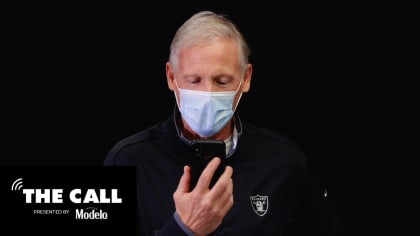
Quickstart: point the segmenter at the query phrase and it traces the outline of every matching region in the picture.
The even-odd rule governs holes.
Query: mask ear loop
[[[179,110],[181,105],[180,102],[178,100],[178,98],[176,92],[174,90],[174,92],[175,97]],[[174,83],[178,91],[178,94],[180,94],[179,91],[179,87],[178,87],[176,79],[174,78],[175,83]]]
[[[233,112],[235,112],[241,98],[243,93],[241,92],[239,97],[233,110]],[[239,90],[239,89],[241,86],[243,80],[242,78],[238,87],[235,92],[235,96],[236,94]]]

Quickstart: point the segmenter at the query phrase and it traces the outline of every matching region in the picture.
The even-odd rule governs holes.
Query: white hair
[[[169,62],[176,68],[178,64],[178,54],[181,49],[188,46],[208,44],[217,39],[225,38],[234,40],[238,44],[239,59],[240,65],[242,69],[245,69],[248,63],[248,59],[250,52],[248,45],[243,36],[233,22],[224,15],[217,14],[211,11],[200,11],[192,16],[186,21],[177,30],[170,46]]]

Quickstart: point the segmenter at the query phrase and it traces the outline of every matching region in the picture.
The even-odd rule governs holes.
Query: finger
[[[221,198],[222,201],[220,202],[221,206],[220,205],[221,213],[222,215],[226,215],[233,205],[234,202],[233,197],[233,182],[231,178],[230,181],[228,185],[228,189],[224,192],[222,197]]]
[[[180,179],[178,186],[176,190],[176,192],[180,192],[184,193],[189,192],[191,178],[190,171],[190,167],[188,166],[184,166],[184,170],[183,174]]]
[[[221,159],[216,157],[217,158],[214,158],[210,161],[202,172],[195,188],[201,190],[208,190],[212,178],[217,168],[220,164],[221,163]]]
[[[224,171],[215,184],[211,190],[212,194],[214,198],[219,198],[219,196],[225,192],[226,192],[227,189],[229,189],[230,185],[234,185],[232,184],[232,180],[233,168],[230,166],[226,166]]]

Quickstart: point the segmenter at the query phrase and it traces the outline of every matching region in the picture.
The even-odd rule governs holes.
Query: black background
[[[401,170],[407,144],[401,131],[411,131],[416,90],[412,84],[416,77],[412,72],[419,54],[414,53],[415,35],[417,28],[414,4],[402,3],[356,1],[272,3],[265,1],[229,1],[195,1],[187,3],[180,1],[63,1],[52,3],[43,3],[31,1],[17,1],[2,4],[3,35],[1,84],[3,153],[0,161],[1,165],[100,165],[111,147],[119,140],[167,117],[172,112],[175,100],[167,87],[164,68],[168,55],[171,38],[181,23],[197,10],[208,9],[227,14],[239,27],[250,43],[254,72],[250,92],[243,95],[238,109],[243,119],[280,131],[297,142],[318,167],[329,188],[330,195],[335,197],[344,220],[343,232],[369,233],[385,228],[390,231],[401,219],[398,212],[403,205],[393,197],[406,189],[394,177],[410,178],[412,172]]]

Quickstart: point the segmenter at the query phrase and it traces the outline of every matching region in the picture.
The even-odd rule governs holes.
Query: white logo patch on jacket
[[[266,214],[268,210],[268,196],[264,196],[257,195],[253,196],[250,196],[251,205],[254,211],[257,215],[262,216]]]

